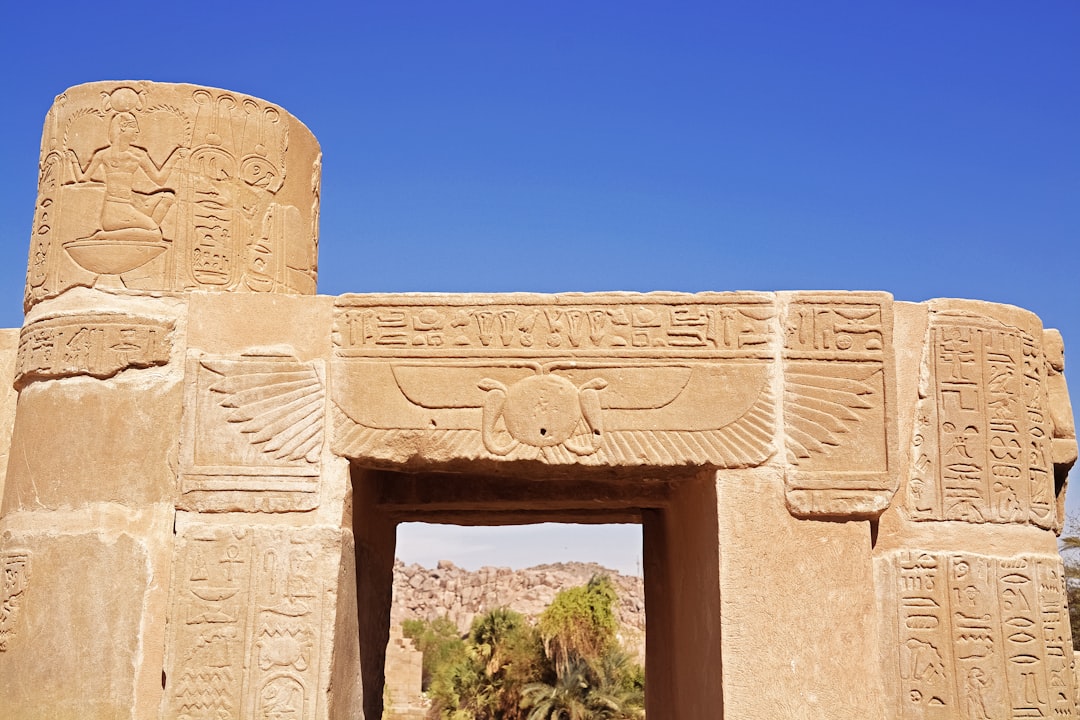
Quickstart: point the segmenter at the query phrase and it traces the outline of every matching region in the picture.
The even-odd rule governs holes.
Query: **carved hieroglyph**
[[[247,356],[226,358],[194,354],[189,360],[187,370],[189,378],[184,440],[181,450],[181,508],[206,511],[253,510],[271,511],[310,510],[316,506],[324,436],[325,398],[324,370],[321,362],[302,362],[287,356]]]
[[[899,679],[897,704],[905,720],[1076,717],[1068,611],[1061,559],[1055,556],[1025,555],[1010,557],[988,557],[975,554],[906,550],[891,557],[896,613],[894,671]]]
[[[0,652],[7,650],[8,642],[15,635],[22,601],[30,579],[30,555],[27,550],[5,549],[0,552]]]
[[[1063,339],[1059,331],[1049,328],[1043,332],[1043,348],[1046,358],[1048,412],[1052,429],[1051,448],[1052,461],[1054,468],[1054,485],[1058,498],[1055,530],[1060,531],[1065,512],[1064,503],[1068,474],[1078,458],[1078,448],[1072,407],[1064,374],[1065,364]]]
[[[317,143],[306,128],[281,108],[244,95],[188,85],[140,82],[107,82],[76,86],[58,97],[48,114],[42,139],[38,193],[26,287],[25,308],[76,285],[174,291],[193,289],[313,293],[315,284],[320,157]]]
[[[46,318],[26,324],[21,331],[15,379],[17,387],[34,380],[53,379],[82,375],[106,379],[127,368],[146,368],[167,363],[172,349],[172,334],[174,323],[170,320],[115,313],[89,313]]]
[[[703,465],[742,467],[760,464],[772,454],[776,404],[772,381],[776,309],[772,296],[750,293],[685,296],[662,294],[628,297],[617,295],[564,296],[554,302],[542,296],[512,296],[482,305],[461,297],[399,297],[393,302],[362,296],[343,296],[338,300],[335,321],[335,451],[346,456],[402,461],[420,453],[437,461],[474,458],[539,461],[552,464]]]
[[[327,565],[324,546],[333,544],[336,533],[329,529],[244,526],[193,525],[182,534],[174,563],[166,667],[167,692],[162,717],[216,720],[247,718],[285,718],[307,720],[315,717],[322,672],[321,654],[328,639],[323,623],[325,596],[336,580],[336,565]]]
[[[1042,329],[1037,317],[1014,308],[1001,308],[998,318],[986,313],[986,306],[979,304],[983,312],[973,312],[969,304],[955,301],[939,303],[931,313],[912,446],[912,465],[906,505],[912,519],[1004,523],[1030,523],[1046,528],[1061,527],[1057,513],[1052,447],[1053,421],[1047,407],[1047,363],[1042,350]]]

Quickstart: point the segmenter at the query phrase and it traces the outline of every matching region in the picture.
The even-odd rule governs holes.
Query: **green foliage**
[[[539,638],[535,630],[521,614],[506,608],[497,608],[475,619],[470,634],[471,647],[475,657],[483,666],[483,672],[486,677],[504,679],[513,684],[523,684],[548,671]]]
[[[617,594],[608,576],[594,576],[586,585],[560,591],[539,619],[538,628],[548,658],[556,669],[554,682],[539,681],[527,685],[523,691],[522,706],[530,710],[526,720],[626,720],[644,717],[644,672],[618,644],[618,623],[615,613]]]
[[[614,610],[617,594],[609,576],[594,576],[586,585],[560,591],[540,617],[538,627],[548,655],[559,669],[566,667],[574,658],[581,658],[590,662],[601,657],[617,645],[618,622]]]
[[[470,657],[466,655],[438,668],[427,691],[432,703],[431,717],[446,720],[477,720],[476,707],[487,705],[487,698],[481,687],[480,676]]]
[[[579,658],[575,658],[566,664],[553,683],[536,682],[524,687],[522,705],[530,711],[526,720],[584,720],[589,717],[586,696],[589,686],[589,669],[587,663]]]
[[[534,628],[520,613],[500,607],[476,618],[466,638],[461,638],[448,617],[429,622],[413,620],[403,623],[404,636],[412,638],[423,653],[424,687],[431,702],[431,720],[634,720],[644,717],[644,672],[621,648],[617,639],[619,626],[613,609],[618,596],[608,577],[594,577],[587,585],[560,591]]]
[[[527,683],[547,675],[548,667],[537,632],[519,613],[503,608],[498,608],[476,618],[467,639],[458,638],[456,627],[445,617],[427,624],[421,621],[408,621],[403,627],[405,635],[416,639],[418,648],[424,652],[425,689],[432,702],[431,717],[443,720],[518,720],[524,716],[519,708],[521,688]]]
[[[638,720],[644,717],[644,674],[641,666],[632,662],[627,654],[619,649],[614,649],[592,663],[580,657],[572,657],[553,683],[532,683],[524,688],[522,705],[531,711],[525,720]]]
[[[422,689],[427,690],[441,669],[456,665],[466,660],[467,656],[466,643],[459,635],[457,627],[447,616],[430,621],[411,619],[402,623],[403,636],[413,640],[417,649],[423,653],[422,676]]]

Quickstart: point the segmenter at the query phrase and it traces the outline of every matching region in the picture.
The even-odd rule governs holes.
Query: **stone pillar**
[[[720,524],[724,717],[858,720],[879,717],[883,710],[879,668],[874,661],[877,645],[871,620],[876,613],[871,556],[871,521],[859,520],[840,522],[792,517],[785,505],[783,476],[773,468],[718,474]]]
[[[74,87],[58,97],[46,118],[15,381],[19,394],[0,519],[0,554],[6,579],[0,628],[0,691],[5,713],[17,718],[248,718],[278,711],[303,720],[347,713],[356,704],[346,651],[333,652],[335,632],[349,632],[349,619],[337,611],[353,602],[351,532],[346,515],[347,465],[324,451],[325,372],[319,359],[329,351],[330,305],[302,296],[315,293],[320,153],[312,133],[283,109],[254,98],[212,88],[143,82],[107,82]],[[339,577],[351,590],[339,594]]]
[[[19,329],[5,329],[0,331],[0,399],[0,458],[0,503],[3,497],[11,435],[17,398],[17,393],[10,381],[14,376],[19,340]]]
[[[163,719],[226,716],[232,718],[294,717],[300,720],[358,717],[360,702],[357,615],[348,461],[332,456],[326,448],[326,357],[330,347],[331,299],[261,294],[234,295],[220,293],[192,295],[189,305],[184,410],[179,444],[176,531],[166,643]]]
[[[907,348],[898,368],[902,446],[903,483],[892,506],[882,515],[875,556],[881,642],[888,718],[898,720],[1009,717],[1075,717],[1073,658],[1062,561],[1057,551],[1056,532],[1061,529],[1065,473],[1077,454],[1068,408],[1059,335],[1043,329],[1037,316],[1018,308],[974,301],[936,300],[923,305],[897,305],[898,347]]]

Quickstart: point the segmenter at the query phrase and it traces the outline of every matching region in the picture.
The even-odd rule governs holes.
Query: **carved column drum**
[[[91,83],[73,87],[57,97],[48,114],[42,138],[37,200],[29,257],[24,310],[75,286],[166,292],[197,290],[314,294],[316,283],[321,154],[316,139],[302,123],[278,106],[242,94],[185,84],[122,81]]]

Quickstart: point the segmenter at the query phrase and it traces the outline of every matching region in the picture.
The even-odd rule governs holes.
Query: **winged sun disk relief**
[[[531,375],[509,385],[486,376],[475,386],[484,393],[482,435],[485,448],[494,455],[507,456],[521,444],[542,448],[561,446],[578,456],[594,455],[604,442],[603,408],[624,403],[601,402],[601,393],[609,384],[601,377],[592,378],[579,386],[556,374]],[[228,421],[238,423],[251,442],[278,459],[317,461],[322,429],[323,386],[313,367],[291,362],[289,370],[266,369],[224,378],[209,389],[225,395],[219,404],[230,411]],[[874,407],[867,401],[877,390],[868,380],[881,370],[874,367],[857,378],[788,371],[785,377],[786,424],[789,460],[793,463],[841,444],[841,438],[860,418],[858,411]],[[224,377],[229,370],[205,360],[202,365]],[[664,394],[677,396],[687,382],[684,377]]]
[[[278,460],[318,462],[322,445],[325,390],[322,380],[314,366],[288,359],[253,362],[238,373],[237,368],[248,363],[202,361],[203,367],[223,377],[208,388],[211,392],[220,394],[219,405],[229,411],[226,416],[228,422],[238,424],[240,432],[246,435],[250,443]]]
[[[598,364],[539,363],[527,360],[501,366],[486,364],[446,366],[442,365],[395,363],[391,370],[394,382],[401,393],[413,405],[421,408],[438,410],[449,409],[482,408],[487,400],[488,390],[482,385],[493,381],[508,388],[515,386],[526,379],[538,376],[565,378],[573,386],[580,387],[601,377],[607,384],[601,397],[601,405],[606,410],[630,410],[657,409],[669,406],[687,389],[694,371],[692,367],[675,365],[634,367]]]
[[[603,441],[603,425],[599,392],[609,385],[603,378],[594,378],[586,382],[579,388],[561,376],[548,374],[527,377],[508,387],[496,380],[485,378],[478,383],[478,387],[487,393],[483,406],[482,437],[486,449],[494,455],[506,456],[521,443],[541,448],[561,445],[579,456],[596,454]],[[583,421],[587,430],[585,443],[577,442],[578,437],[571,437]],[[497,434],[496,426],[501,418],[511,439],[503,441]]]
[[[452,366],[426,363],[354,364],[339,380],[334,415],[338,428],[335,452],[353,458],[401,459],[419,451],[434,457],[500,457],[510,460],[538,459],[555,464],[704,465],[733,468],[757,466],[773,454],[775,407],[769,366],[758,362],[715,365],[654,365],[566,362],[544,363],[525,360],[503,364],[459,363]],[[541,388],[548,390],[546,414],[557,422],[537,423],[526,399],[511,400],[511,394],[539,396]],[[404,404],[397,404],[381,389],[391,382]],[[475,422],[460,412],[477,411]]]

